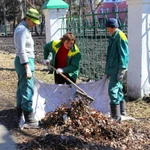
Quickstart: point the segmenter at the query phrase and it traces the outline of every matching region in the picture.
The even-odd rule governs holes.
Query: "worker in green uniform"
[[[18,77],[18,83],[16,95],[17,101],[17,109],[18,123],[19,123],[22,116],[23,115],[24,115],[25,121],[24,127],[29,128],[36,128],[38,127],[38,123],[33,117],[32,99],[34,92],[34,79],[33,75],[34,71],[34,57],[35,59],[34,50],[34,43],[30,30],[32,28],[37,24],[40,24],[39,17],[40,17],[39,13],[36,9],[30,8],[26,13],[25,18],[21,22],[16,28],[14,32],[14,43],[16,51],[16,55],[14,63],[16,72]]]
[[[67,83],[65,84],[70,84],[65,78],[60,75],[60,73],[62,73],[69,78],[72,82],[76,83],[77,78],[79,73],[79,65],[81,58],[81,54],[79,49],[75,43],[76,41],[76,39],[73,33],[70,32],[63,35],[63,37],[59,40],[55,40],[51,41],[44,46],[44,64],[47,65],[51,64],[52,66],[56,68],[56,70],[54,73],[55,84],[62,84]],[[51,68],[50,72],[52,73],[53,71]],[[51,57],[48,56],[51,54]]]
[[[127,70],[128,66],[129,53],[128,46],[128,41],[126,35],[119,29],[118,28],[118,21],[114,18],[109,18],[106,23],[106,26],[107,30],[111,35],[110,39],[109,37],[109,42],[107,51],[106,62],[105,73],[109,79],[109,84],[108,91],[110,99],[111,117],[117,120],[119,120],[121,119],[121,115],[125,115],[126,114],[126,110],[123,90],[123,86],[122,84],[124,75]]]

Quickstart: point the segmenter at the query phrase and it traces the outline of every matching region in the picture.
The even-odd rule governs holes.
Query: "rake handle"
[[[78,86],[66,76],[62,73],[59,73],[59,74],[72,84],[79,90],[85,94],[86,96],[86,93]],[[56,68],[49,64],[49,65],[52,69],[56,71]]]

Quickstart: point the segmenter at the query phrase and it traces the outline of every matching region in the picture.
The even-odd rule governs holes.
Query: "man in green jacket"
[[[69,82],[60,75],[60,73],[62,73],[75,83],[76,83],[77,78],[79,73],[79,65],[81,58],[81,54],[76,44],[75,43],[76,39],[73,33],[67,33],[59,40],[54,40],[48,43],[44,46],[44,64],[49,66],[49,64],[50,64],[57,69],[56,70],[54,73],[55,84],[62,84],[67,83],[65,84],[70,84]],[[52,73],[53,71],[54,70],[49,71]]]
[[[109,84],[108,91],[110,99],[111,117],[117,120],[119,120],[121,119],[121,115],[125,115],[126,111],[125,110],[125,105],[124,94],[122,90],[123,89],[123,85],[122,84],[124,75],[127,70],[128,64],[128,57],[129,53],[128,48],[128,41],[126,36],[122,31],[118,29],[118,21],[114,18],[109,18],[106,23],[106,26],[107,30],[111,35],[110,39],[109,40],[109,45],[108,45],[106,61],[105,73],[110,80],[109,79]]]

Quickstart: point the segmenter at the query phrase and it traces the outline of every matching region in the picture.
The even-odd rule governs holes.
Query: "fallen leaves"
[[[71,103],[71,107],[70,107],[66,105],[65,104],[58,107],[54,112],[50,112],[46,114],[45,118],[41,120],[41,127],[45,129],[47,134],[41,138],[37,138],[37,141],[33,140],[30,144],[30,146],[35,148],[44,147],[48,149],[54,147],[56,150],[58,145],[63,149],[74,148],[74,146],[72,146],[77,144],[77,145],[81,144],[80,147],[81,148],[84,148],[85,144],[83,147],[81,143],[86,143],[90,148],[92,144],[96,144],[98,148],[98,146],[106,146],[104,147],[110,146],[113,148],[123,146],[119,143],[122,141],[128,136],[131,135],[132,131],[133,130],[129,127],[131,126],[126,123],[120,123],[117,121],[113,120],[100,112],[93,109],[83,104],[82,101],[78,100],[79,101],[73,102]],[[57,137],[57,139],[59,135],[59,142],[57,141],[53,141],[52,138]],[[55,147],[51,145],[50,147],[50,142],[59,144]],[[40,140],[44,140],[43,145]],[[127,147],[124,143],[123,147]],[[53,132],[56,135],[52,135]]]
[[[50,150],[71,150],[75,149],[76,150],[85,149],[89,150],[90,149],[96,149],[101,150],[106,149],[111,150],[115,149],[126,150],[142,150],[149,147],[148,140],[148,136],[146,139],[144,134],[138,134],[139,132],[134,129],[132,125],[126,122],[119,122],[110,118],[102,113],[91,108],[86,105],[84,105],[82,101],[78,100],[79,101],[72,101],[69,107],[65,104],[58,107],[54,112],[50,112],[46,114],[45,118],[41,120],[41,128],[46,131],[43,135],[42,131],[37,138],[25,144],[23,149],[30,149],[35,150],[33,149]]]

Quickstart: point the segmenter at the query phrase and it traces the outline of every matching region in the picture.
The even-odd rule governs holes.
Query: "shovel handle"
[[[79,90],[86,95],[86,93],[78,86],[71,80],[65,75],[63,73],[59,73],[59,74],[72,84]],[[56,68],[49,64],[49,65],[52,69],[56,71]]]

